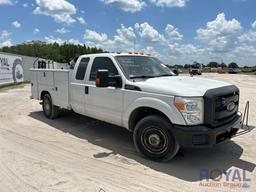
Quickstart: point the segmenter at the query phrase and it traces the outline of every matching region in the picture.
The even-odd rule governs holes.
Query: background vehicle
[[[241,72],[242,71],[238,68],[229,68],[229,71],[228,69],[229,74],[236,74]]]
[[[202,75],[202,65],[198,63],[195,63],[191,65],[189,72],[191,75]]]
[[[218,67],[217,69],[217,73],[222,74],[226,73],[225,72],[225,71],[222,67]]]
[[[238,112],[239,98],[239,89],[235,86],[224,82],[206,79],[174,76],[170,69],[152,57],[140,55],[129,54],[125,54],[103,53],[105,54],[84,55],[79,57],[74,65],[74,69],[68,70],[40,69],[31,69],[32,79],[32,98],[42,101],[43,109],[45,116],[51,119],[58,117],[61,108],[69,109],[81,114],[123,127],[133,132],[133,138],[136,149],[149,158],[155,160],[169,160],[175,156],[180,147],[212,147],[234,137],[241,126],[242,115]]]

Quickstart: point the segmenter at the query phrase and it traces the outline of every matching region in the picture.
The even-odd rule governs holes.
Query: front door
[[[95,83],[97,71],[100,69],[105,69],[109,70],[109,75],[118,75],[118,71],[116,67],[111,59],[107,57],[96,57],[93,62],[92,65],[88,83],[88,87],[89,87],[88,93],[86,101],[86,114],[97,118],[117,125],[121,125],[122,123],[123,96],[123,92],[122,89],[113,87],[101,88],[96,87]]]

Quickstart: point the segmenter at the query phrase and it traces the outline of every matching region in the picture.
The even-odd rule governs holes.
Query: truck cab
[[[175,156],[181,147],[186,148],[212,147],[232,138],[241,126],[242,115],[238,112],[239,100],[239,89],[235,86],[228,83],[214,80],[184,76],[174,76],[172,72],[160,61],[150,56],[137,54],[123,53],[125,54],[113,53],[106,53],[102,54],[83,55],[78,58],[74,67],[70,70],[50,69],[31,69],[32,77],[32,98],[42,101],[44,114],[51,119],[58,117],[61,108],[72,110],[77,113],[101,120],[127,129],[132,132],[135,146],[137,150],[147,157],[154,160],[170,160]]]

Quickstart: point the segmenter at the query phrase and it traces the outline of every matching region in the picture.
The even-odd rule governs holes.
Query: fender
[[[172,103],[173,99],[172,100],[168,100],[170,101],[169,104],[160,99],[148,97],[141,97],[132,102],[131,106],[130,104],[127,109],[123,109],[125,110],[123,114],[123,126],[128,129],[129,129],[129,119],[132,112],[138,108],[143,107],[148,107],[153,108],[159,111],[160,111],[168,117],[168,118],[173,124],[186,125],[186,123],[184,119],[181,114]]]

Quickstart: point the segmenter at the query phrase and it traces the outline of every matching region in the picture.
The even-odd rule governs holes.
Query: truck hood
[[[231,84],[225,82],[214,80],[203,78],[192,77],[180,76],[172,76],[170,77],[165,77],[151,78],[144,81],[134,82],[134,85],[140,87],[141,90],[145,92],[155,93],[162,94],[177,96],[204,96],[207,90],[231,85]]]

